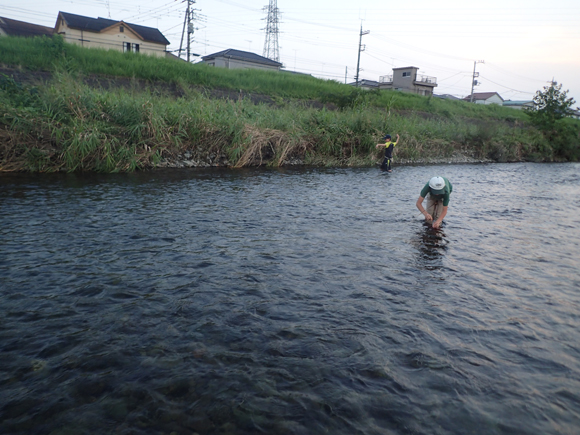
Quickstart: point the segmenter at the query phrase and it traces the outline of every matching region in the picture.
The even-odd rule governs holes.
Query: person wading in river
[[[432,223],[433,228],[439,228],[443,220],[447,213],[450,196],[452,189],[452,185],[446,177],[435,176],[424,186],[416,203],[416,205],[419,210],[424,215],[426,223]],[[427,198],[427,208],[425,209],[422,204],[425,198]]]
[[[389,172],[392,172],[391,164],[392,160],[392,155],[394,147],[398,143],[399,139],[399,135],[397,133],[397,139],[395,142],[391,142],[391,135],[387,134],[382,138],[387,142],[377,144],[375,148],[385,147],[385,156],[383,161],[381,165],[381,170]]]

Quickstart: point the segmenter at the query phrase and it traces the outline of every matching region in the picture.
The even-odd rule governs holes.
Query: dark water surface
[[[120,175],[0,175],[0,433],[7,434],[171,434],[576,434],[580,432],[580,164],[497,164],[489,165],[398,167],[389,176],[374,169],[170,171]],[[447,176],[454,185],[449,214],[440,232],[422,224],[414,204],[424,183],[433,175]]]

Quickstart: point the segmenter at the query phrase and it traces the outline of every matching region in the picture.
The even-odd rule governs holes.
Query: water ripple
[[[580,281],[577,270],[580,204],[569,201],[580,193],[579,164],[508,164],[504,165],[400,167],[387,177],[371,169],[318,169],[171,171],[119,175],[2,175],[0,191],[0,433],[95,433],[312,434],[572,434],[580,427]],[[434,174],[446,175],[455,186],[444,227],[436,231],[420,222],[414,203],[423,184]]]

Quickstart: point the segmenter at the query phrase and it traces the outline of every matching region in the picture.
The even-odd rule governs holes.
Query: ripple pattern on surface
[[[573,433],[580,425],[580,280],[578,273],[580,206],[570,200],[580,193],[579,164],[512,164],[504,165],[401,167],[389,175],[368,169],[198,171],[174,171],[119,175],[3,175],[0,179],[0,433],[99,433],[332,434],[538,434]],[[414,204],[423,183],[436,174],[447,176],[454,185],[449,214],[441,231],[433,231],[419,220]]]

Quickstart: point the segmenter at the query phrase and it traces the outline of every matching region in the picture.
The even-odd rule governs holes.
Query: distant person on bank
[[[435,176],[424,186],[416,203],[416,205],[419,210],[424,216],[427,223],[432,224],[433,228],[439,228],[448,210],[448,206],[452,189],[452,185],[446,177]],[[422,202],[427,198],[427,207],[423,208]]]
[[[399,135],[397,133],[397,140],[394,142],[391,141],[391,136],[392,135],[388,134],[383,137],[384,143],[380,143],[376,145],[376,148],[385,147],[385,156],[383,161],[381,165],[381,170],[389,172],[392,172],[392,166],[391,168],[392,159],[392,155],[394,147],[398,143],[399,139]]]

